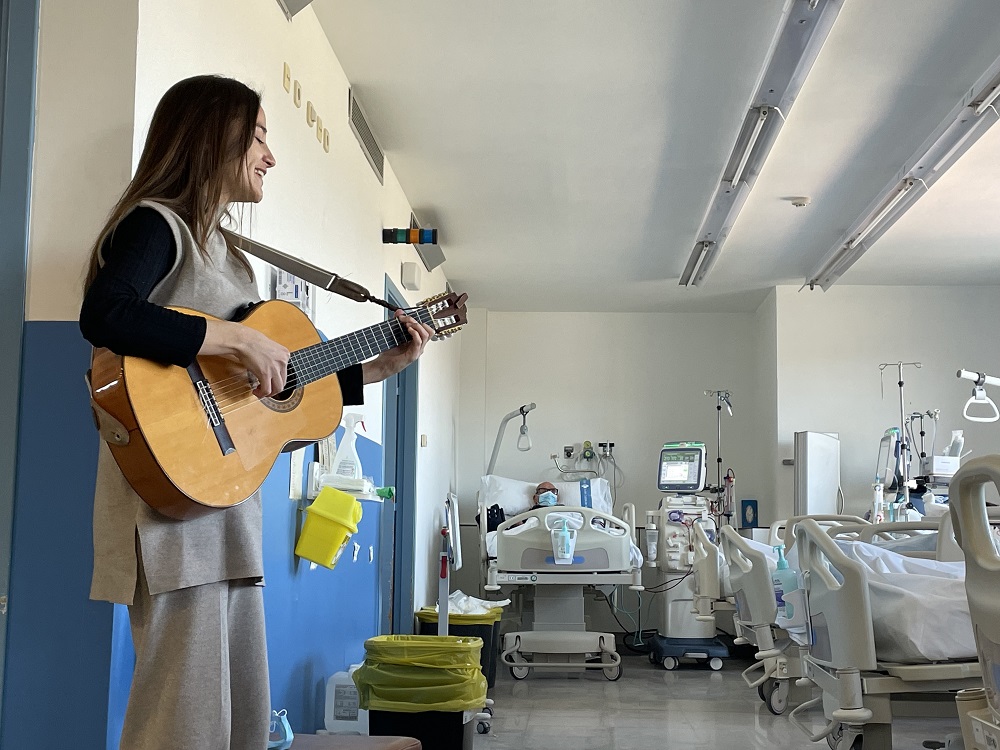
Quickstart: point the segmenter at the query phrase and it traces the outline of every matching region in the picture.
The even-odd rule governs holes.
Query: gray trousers
[[[186,747],[202,750],[263,750],[267,747],[270,710],[262,588],[250,580],[222,581],[150,596],[140,558],[139,573],[133,606],[129,607],[130,624],[136,655],[136,665],[119,750],[162,750]]]

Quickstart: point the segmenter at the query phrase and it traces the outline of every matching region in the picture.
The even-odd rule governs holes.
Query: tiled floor
[[[532,675],[522,681],[515,681],[506,670],[498,670],[497,685],[491,692],[497,709],[490,734],[477,736],[474,750],[653,750],[680,748],[760,748],[795,748],[827,750],[827,742],[813,744],[783,716],[771,715],[753,690],[745,686],[739,674],[750,662],[733,659],[719,673],[695,665],[670,672],[650,664],[646,656],[624,655],[625,673],[618,682],[608,682],[599,671],[575,676],[544,677]],[[927,739],[943,740],[946,734],[959,731],[957,719],[898,719],[894,721],[893,750],[919,749]]]

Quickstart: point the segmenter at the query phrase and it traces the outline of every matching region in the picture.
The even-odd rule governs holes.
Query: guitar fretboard
[[[289,359],[289,373],[288,388],[300,387],[374,357],[383,352],[410,341],[411,337],[402,323],[394,317],[386,321],[346,335],[292,352]],[[406,312],[418,322],[433,326],[432,316],[428,309],[420,307]]]

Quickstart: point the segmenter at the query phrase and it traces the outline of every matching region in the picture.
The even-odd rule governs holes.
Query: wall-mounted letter
[[[300,83],[296,80],[293,85],[293,102],[296,107],[301,107],[302,97],[302,93]]]
[[[306,112],[306,120],[307,124],[311,126],[315,123],[317,118],[317,114],[311,101],[307,101]]]
[[[283,74],[283,86],[286,92],[290,92],[291,88],[291,75],[290,66],[286,63],[284,63]]]
[[[323,147],[325,152],[329,154],[330,148],[330,134],[328,130],[324,128],[323,135]]]

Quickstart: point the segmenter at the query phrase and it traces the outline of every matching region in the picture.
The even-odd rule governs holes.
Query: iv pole
[[[912,366],[919,369],[923,366],[921,362],[900,362],[894,363],[883,363],[878,366],[881,374],[888,367],[893,366],[897,367],[898,375],[900,426],[900,443],[899,448],[903,466],[903,488],[904,498],[903,506],[904,510],[910,501],[910,459],[909,455],[910,447],[907,441],[907,435],[905,411],[904,386],[902,371],[904,366]]]
[[[721,414],[724,403],[731,418],[733,414],[731,399],[731,393],[727,390],[704,390],[705,395],[716,397],[717,403],[717,486],[706,488],[717,495],[717,505],[721,517],[723,508],[723,498],[725,494],[725,486],[723,482],[723,459],[721,451],[722,437],[722,418]]]

